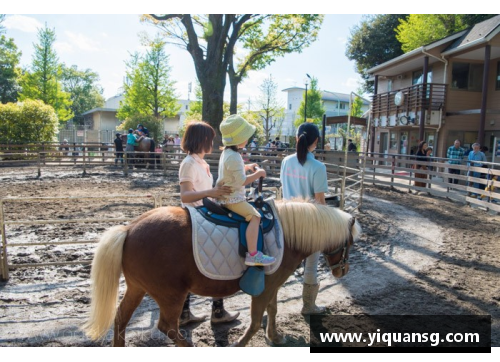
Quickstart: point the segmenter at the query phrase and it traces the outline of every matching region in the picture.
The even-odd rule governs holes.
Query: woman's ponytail
[[[304,123],[299,126],[297,133],[297,140],[296,147],[297,159],[302,166],[306,161],[309,147],[319,138],[319,129],[315,124],[311,123]]]

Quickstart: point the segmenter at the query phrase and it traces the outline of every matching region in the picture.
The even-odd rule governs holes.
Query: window
[[[498,63],[497,61],[497,65],[496,82],[496,90],[500,90],[500,60]]]
[[[293,109],[292,108],[292,104],[289,104],[289,110]]]
[[[187,106],[186,104],[185,109],[188,110],[188,105]]]
[[[466,90],[471,91],[482,91],[483,73],[483,64],[471,63],[453,63],[452,72],[452,89]]]
[[[387,92],[391,92],[392,90],[392,79],[389,79],[387,83]]]
[[[423,70],[419,70],[412,73],[412,85],[421,84],[423,83]],[[432,83],[432,67],[429,67],[427,77],[427,83]]]
[[[390,149],[395,150],[397,150],[398,145],[397,140],[397,134],[394,132],[390,132]]]
[[[346,103],[340,103],[340,109],[346,109]]]

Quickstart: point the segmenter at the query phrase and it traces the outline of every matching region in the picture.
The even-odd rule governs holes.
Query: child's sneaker
[[[259,251],[253,256],[251,256],[248,252],[246,253],[245,264],[249,266],[265,266],[272,265],[276,260],[274,257],[268,256]]]

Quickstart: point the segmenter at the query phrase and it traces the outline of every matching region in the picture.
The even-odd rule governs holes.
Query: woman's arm
[[[315,193],[315,201],[320,204],[326,205],[325,194],[324,192],[318,192],[320,193]]]
[[[180,184],[180,188],[181,200],[184,203],[193,203],[198,201],[206,197],[218,198],[227,195],[229,195],[232,191],[231,187],[218,185],[211,189],[199,191],[195,191],[192,183],[188,181],[185,181]]]

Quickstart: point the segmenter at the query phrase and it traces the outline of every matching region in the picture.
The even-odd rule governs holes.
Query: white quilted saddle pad
[[[244,263],[244,258],[240,257],[238,251],[239,247],[238,232],[238,228],[232,228],[214,224],[205,219],[194,207],[187,207],[190,214],[192,223],[192,233],[194,257],[197,266],[201,273],[210,279],[223,280],[232,280],[240,278],[247,267]],[[277,217],[273,229],[268,234],[264,235],[264,244],[263,253],[275,257],[276,261],[273,265],[264,267],[265,274],[269,275],[274,273],[279,267],[282,261],[284,249],[284,241],[282,227]],[[277,214],[274,204],[271,199],[269,203],[273,210],[275,217]]]

